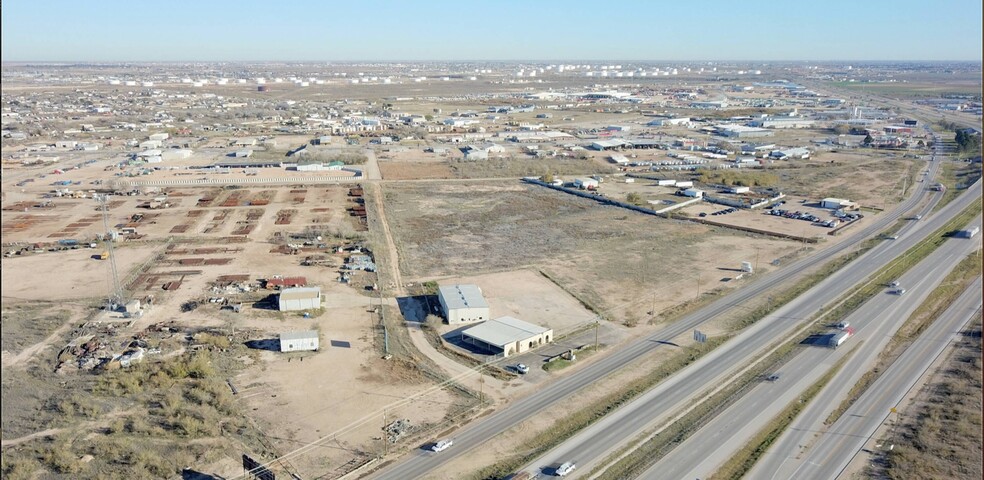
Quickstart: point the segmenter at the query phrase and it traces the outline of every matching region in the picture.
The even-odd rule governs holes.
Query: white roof
[[[713,127],[721,131],[743,132],[756,132],[767,131],[769,130],[761,128],[755,127],[751,127],[743,125],[733,124],[720,124]]]
[[[279,335],[281,341],[298,340],[308,339],[313,338],[318,338],[320,333],[316,330],[309,330],[307,331],[300,331],[284,332]]]
[[[477,285],[469,284],[463,284],[459,285],[439,286],[439,292],[445,303],[448,309],[469,308],[488,308],[489,306],[482,294],[481,290]]]
[[[320,297],[320,287],[294,287],[282,289],[278,299],[285,300],[292,300],[316,298]]]
[[[462,333],[490,345],[501,347],[545,333],[551,330],[508,316],[493,319],[465,330]]]

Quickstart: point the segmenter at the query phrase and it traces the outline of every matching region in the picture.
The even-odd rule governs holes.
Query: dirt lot
[[[9,323],[19,310],[12,299],[68,299],[101,297],[109,292],[108,262],[89,258],[101,248],[25,254],[3,259],[4,331],[21,332],[4,344],[4,440],[44,430],[58,414],[7,416],[6,406],[28,413],[39,411],[65,389],[46,384],[54,374],[57,352],[74,339],[84,343],[92,339],[117,355],[124,340],[163,323],[182,332],[210,328],[251,340],[275,339],[280,332],[318,327],[322,332],[323,350],[316,354],[286,356],[261,349],[232,382],[242,392],[231,399],[255,422],[266,441],[277,445],[273,457],[334,432],[339,432],[327,445],[292,459],[292,467],[305,476],[316,474],[338,475],[384,445],[380,441],[383,407],[419,393],[414,402],[385,412],[391,421],[406,418],[417,428],[440,420],[457,405],[456,395],[433,387],[433,379],[402,363],[381,360],[372,318],[364,279],[349,285],[338,282],[338,269],[346,255],[337,253],[334,246],[361,241],[360,224],[345,209],[357,204],[350,200],[348,187],[169,188],[170,208],[153,211],[137,207],[156,194],[111,198],[110,223],[117,226],[131,222],[134,214],[145,215],[135,227],[142,239],[121,243],[115,250],[121,279],[132,280],[134,299],[154,294],[154,304],[132,323],[113,323],[122,319],[120,313],[102,314],[86,328],[77,328],[78,314],[67,320],[62,310],[19,312],[37,318],[31,330]],[[28,210],[40,219],[4,236],[5,241],[35,242],[95,235],[103,230],[101,216],[93,199],[53,199],[54,208]],[[256,280],[277,275],[306,277],[309,285],[322,286],[325,308],[308,318],[274,311],[258,302],[274,292],[256,290]],[[237,461],[241,446],[228,451],[216,443],[216,454],[201,468],[227,477],[242,473]],[[253,287],[250,291],[215,289],[212,284],[222,275],[243,275]],[[57,422],[56,438],[76,430],[87,435],[106,423]],[[312,229],[323,237],[324,246],[289,239],[290,234]],[[206,301],[219,296],[233,303],[244,302],[242,313],[236,314]],[[5,196],[4,206],[36,197],[36,193],[27,191]],[[20,376],[7,381],[8,366],[15,364],[34,365]],[[176,345],[162,346],[161,358],[184,358]],[[48,236],[84,219],[89,224],[59,237]],[[11,387],[19,382],[36,385],[30,395],[19,395]],[[310,256],[325,258],[326,266],[303,266],[301,261]],[[296,254],[272,251],[291,242],[297,243]],[[181,279],[180,289],[162,291],[163,282]],[[24,212],[3,212],[4,227]],[[181,306],[190,301],[200,302],[195,310],[181,314]],[[56,277],[31,274],[38,271],[59,272]],[[154,258],[141,273],[134,269]],[[372,421],[356,422],[369,414]]]
[[[535,186],[506,181],[499,184],[468,184],[386,185],[387,213],[392,224],[405,278],[421,279],[513,270],[524,266],[545,271],[569,292],[611,319],[632,324],[656,311],[697,295],[698,288],[704,292],[740,283],[734,280],[741,261],[757,262],[760,270],[768,269],[769,261],[797,252],[802,246],[795,242],[736,233],[725,229],[650,217]],[[435,230],[447,234],[434,235]]]
[[[446,179],[453,178],[453,172],[445,161],[435,162],[403,161],[380,161],[379,165],[383,180],[397,180],[434,179]]]
[[[33,300],[59,300],[85,298],[104,296],[112,291],[111,270],[108,260],[93,259],[92,256],[101,253],[99,249],[82,248],[77,250],[70,250],[18,256],[4,259],[2,265],[5,271],[2,282],[4,297]],[[159,247],[151,245],[145,246],[129,246],[115,249],[117,262],[121,276],[151,259]],[[58,281],[49,276],[41,275],[32,275],[31,272],[58,272]]]
[[[768,170],[780,176],[780,187],[783,192],[813,199],[830,197],[847,199],[868,206],[884,208],[897,203],[903,186],[903,178],[925,167],[925,161],[906,159],[879,154],[867,155],[852,153],[835,153],[825,152],[810,160],[780,163],[778,168]],[[907,181],[907,188],[913,188],[914,177]]]
[[[535,270],[518,270],[474,276],[441,279],[440,284],[454,284],[465,283],[478,285],[489,304],[492,317],[511,316],[534,324],[546,326],[554,330],[555,336],[560,336],[594,321],[596,316],[586,309],[567,293]],[[443,325],[442,334],[461,327],[458,325]]]

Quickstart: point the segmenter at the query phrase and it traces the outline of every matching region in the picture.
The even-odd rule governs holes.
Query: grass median
[[[894,360],[968,287],[981,272],[982,262],[979,253],[966,258],[951,271],[944,280],[908,318],[891,340],[887,348],[880,354],[875,367],[866,373],[852,388],[847,397],[825,420],[825,425],[832,425],[867,389]]]
[[[841,358],[831,369],[800,395],[798,399],[793,401],[764,428],[759,431],[738,453],[733,456],[711,476],[709,480],[736,480],[741,478],[750,471],[753,466],[809,403],[829,382],[860,345],[859,342],[849,353]]]

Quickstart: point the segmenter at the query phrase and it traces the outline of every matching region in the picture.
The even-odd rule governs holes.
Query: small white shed
[[[311,330],[307,331],[299,331],[287,332],[279,334],[280,340],[280,352],[306,351],[317,351],[319,348],[319,332],[316,330]]]

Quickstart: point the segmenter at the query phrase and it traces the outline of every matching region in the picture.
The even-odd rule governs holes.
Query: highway
[[[419,478],[449,461],[484,443],[489,439],[556,403],[568,400],[584,387],[633,362],[640,357],[661,346],[661,342],[688,332],[710,319],[751,299],[762,295],[778,286],[789,284],[801,276],[803,270],[825,262],[832,255],[850,249],[906,214],[932,193],[923,188],[916,188],[908,198],[896,208],[883,214],[870,225],[839,244],[822,249],[777,271],[759,278],[742,288],[650,336],[632,342],[572,374],[542,388],[536,392],[509,405],[484,419],[474,422],[454,434],[455,447],[438,455],[418,450],[374,475],[373,478],[390,479]],[[899,240],[884,242],[873,249],[861,259],[842,271],[855,272],[854,280],[835,275],[837,281],[826,280],[823,284],[834,293],[840,290],[835,284],[840,281],[852,284],[866,276],[870,268],[856,268],[861,264],[873,267],[882,264],[915,243],[909,234],[909,229],[937,224],[933,219],[943,217],[948,209],[944,209],[931,218],[908,227]],[[820,307],[815,301],[808,305],[797,304],[796,309],[781,310],[769,318],[781,318],[793,311],[814,312]],[[949,206],[957,207],[969,203],[968,197],[975,197],[981,193],[979,183]],[[719,377],[703,371],[705,378],[689,380],[683,383],[702,386],[707,379]],[[743,347],[738,356],[744,358],[754,352],[755,347]],[[546,462],[553,463],[569,460],[569,455],[559,455]],[[930,178],[934,176],[939,164],[938,160],[930,163]],[[749,330],[764,329],[767,322],[761,321]],[[785,323],[794,325],[799,322],[798,318],[788,317]],[[711,353],[708,358],[718,359],[724,353]],[[818,298],[836,297],[829,293]]]
[[[828,431],[824,432],[797,469],[788,476],[780,478],[811,479],[833,479],[839,477],[848,464],[870,439],[874,433],[887,419],[892,408],[896,407],[947,346],[959,335],[961,329],[982,306],[981,292],[982,282],[979,278],[962,294],[927,331],[920,335],[916,341],[858,400]]]
[[[763,319],[711,353],[626,405],[554,448],[524,467],[522,471],[533,473],[551,472],[552,466],[565,461],[576,460],[582,473],[596,466],[598,462],[620,448],[626,443],[707,395],[711,386],[716,386],[737,375],[756,354],[765,350],[778,339],[790,334],[805,318],[829,304],[851,288],[920,241],[923,236],[941,227],[950,217],[975,198],[977,194],[972,193],[961,197],[931,217],[906,226],[898,240],[884,242],[802,295]],[[925,214],[931,211],[935,202],[930,202],[919,211]],[[976,184],[976,191],[980,192],[980,184]]]
[[[802,412],[760,462],[761,468],[748,473],[747,478],[795,478],[776,473],[772,467],[796,468],[795,457],[800,446],[809,444],[816,433],[822,431],[824,421],[873,363],[905,319],[909,317],[955,266],[969,254],[980,247],[980,240],[955,239],[950,240],[901,277],[899,281],[908,291],[900,296],[885,292],[871,299],[846,318],[857,332],[842,347],[834,349],[821,345],[804,345],[798,353],[779,370],[781,377],[775,383],[763,381],[650,468],[640,478],[653,479],[707,478],[743,446],[746,439],[751,438],[841,359],[853,352],[839,371]],[[980,217],[973,224],[980,225]]]

